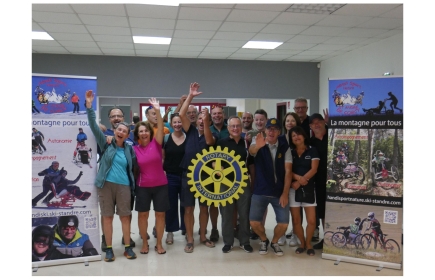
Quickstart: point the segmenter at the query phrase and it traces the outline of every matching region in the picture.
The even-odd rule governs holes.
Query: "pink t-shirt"
[[[140,187],[154,187],[158,186],[167,185],[168,181],[163,169],[162,156],[162,146],[158,144],[154,137],[153,140],[145,147],[139,145],[133,146],[136,154],[137,160],[140,170],[139,178],[136,178],[136,185]]]

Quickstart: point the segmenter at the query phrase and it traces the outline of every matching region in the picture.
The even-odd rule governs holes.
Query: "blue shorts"
[[[279,198],[266,196],[258,195],[253,194],[251,198],[251,204],[249,216],[250,221],[262,222],[264,214],[270,202],[274,210],[276,218],[276,222],[280,224],[289,224],[289,202],[283,209],[279,203]]]

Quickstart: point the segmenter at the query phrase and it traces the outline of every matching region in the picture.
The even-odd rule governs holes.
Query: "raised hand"
[[[87,90],[85,94],[86,102],[86,106],[87,108],[91,108],[92,107],[92,103],[94,99],[94,94],[92,90]]]
[[[198,92],[198,90],[200,86],[197,82],[193,82],[195,83],[191,83],[190,88],[190,92],[188,93],[194,96],[197,96],[201,94],[202,94],[202,92]]]
[[[156,113],[158,113],[160,109],[159,101],[155,98],[153,97],[149,99],[150,104],[151,104],[156,111]]]
[[[209,125],[210,123],[210,115],[208,111],[208,110],[209,109],[204,107],[202,110],[203,117],[203,121],[205,125]]]
[[[328,108],[324,109],[323,110],[324,116],[324,120],[327,125],[329,120],[329,115]]]
[[[259,148],[263,147],[264,145],[265,147],[266,142],[265,138],[260,131],[255,137],[256,137],[256,146]]]

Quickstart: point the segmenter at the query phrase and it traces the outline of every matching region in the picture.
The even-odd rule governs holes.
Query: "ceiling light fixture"
[[[261,41],[250,41],[246,43],[242,48],[257,49],[274,49],[283,44],[283,42],[279,42]]]
[[[300,13],[321,14],[330,14],[347,4],[293,4],[286,10],[287,12]]]
[[[133,39],[134,43],[139,44],[158,44],[169,45],[171,42],[172,38],[160,37],[156,37],[138,36],[133,36]]]
[[[32,31],[32,40],[55,40],[46,32],[42,32]]]

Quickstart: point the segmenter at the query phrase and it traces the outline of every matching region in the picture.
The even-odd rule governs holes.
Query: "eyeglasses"
[[[309,108],[306,106],[302,107],[296,107],[292,108],[295,110],[303,110]]]
[[[241,125],[228,125],[228,127],[232,129],[241,128]]]
[[[267,130],[274,132],[279,131],[279,129],[274,127],[266,127]]]
[[[117,118],[120,119],[124,117],[123,115],[113,115],[108,117],[111,119]]]

